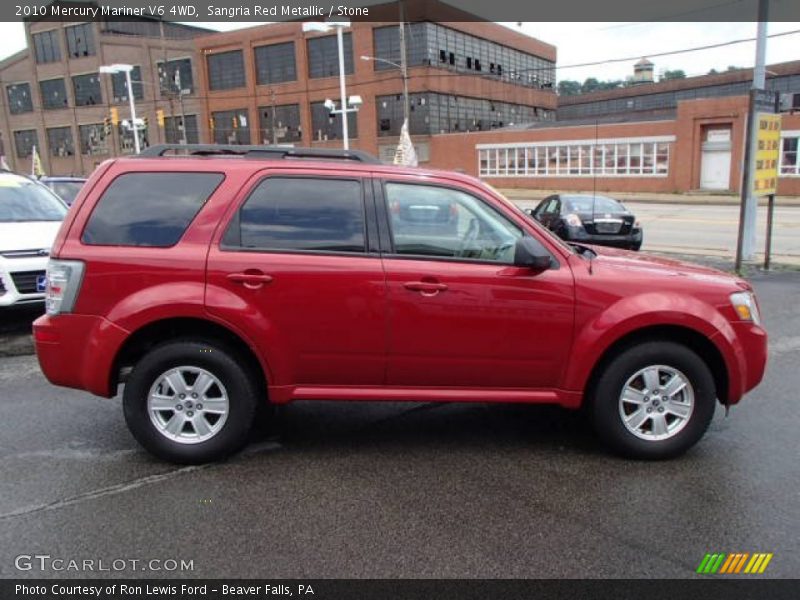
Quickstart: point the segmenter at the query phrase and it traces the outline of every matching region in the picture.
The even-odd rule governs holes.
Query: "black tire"
[[[638,251],[641,249],[642,243],[643,242],[638,242],[636,243],[635,243],[630,246],[630,250],[634,251]]]
[[[713,418],[716,404],[716,393],[713,377],[705,362],[694,352],[681,344],[665,341],[652,341],[630,347],[614,357],[597,379],[591,398],[590,412],[595,431],[602,441],[618,453],[631,458],[655,460],[673,458],[685,452],[701,439]],[[629,379],[642,369],[659,364],[677,370],[686,377],[694,395],[693,409],[682,428],[666,439],[643,439],[630,431],[623,421],[620,405],[620,397]],[[641,427],[653,431],[654,421],[647,420]],[[637,411],[636,405],[626,405],[625,410]],[[677,422],[676,417],[668,414],[667,419]],[[653,411],[658,410],[650,403],[647,407]],[[647,436],[647,431],[638,431]]]
[[[124,416],[131,433],[144,448],[157,457],[172,462],[184,464],[198,464],[220,460],[241,449],[248,442],[248,435],[253,424],[259,389],[253,379],[253,375],[243,366],[247,363],[238,357],[236,353],[216,342],[207,342],[200,340],[179,340],[160,345],[151,350],[135,365],[125,386],[123,397]],[[227,393],[228,406],[226,419],[215,434],[208,439],[194,443],[183,443],[170,439],[158,429],[151,419],[147,408],[150,389],[167,370],[182,366],[203,369],[218,379]]]

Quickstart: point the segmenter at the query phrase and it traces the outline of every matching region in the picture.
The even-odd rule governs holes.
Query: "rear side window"
[[[223,241],[223,246],[278,251],[365,252],[365,228],[364,205],[361,182],[353,180],[273,177],[264,180],[256,187],[242,207],[227,231]]]
[[[82,240],[84,244],[99,245],[168,247],[176,244],[199,211],[225,177],[219,173],[182,173],[129,173],[118,176],[105,191],[96,206],[83,233]]]

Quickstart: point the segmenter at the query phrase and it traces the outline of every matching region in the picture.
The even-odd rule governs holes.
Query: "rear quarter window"
[[[92,213],[82,235],[82,242],[91,245],[166,247],[175,245],[208,199],[224,179],[224,175],[220,173],[163,173],[129,173],[118,176],[103,193]]]

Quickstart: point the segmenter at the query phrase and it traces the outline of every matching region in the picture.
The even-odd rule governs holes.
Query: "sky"
[[[639,57],[647,57],[654,54],[755,37],[757,24],[752,23],[584,22],[557,23],[542,22],[505,25],[556,46],[558,54],[557,78],[582,81],[589,77],[605,80],[622,79],[633,73],[633,65]],[[755,42],[746,42],[720,48],[654,58],[656,76],[663,71],[681,69],[689,76],[706,74],[712,68],[722,71],[729,66],[752,67],[755,59]],[[797,34],[771,38],[767,44],[767,64],[800,59],[800,23],[783,22],[768,24],[768,35],[797,30]],[[1,22],[0,27],[0,38],[3,42],[0,58],[4,58],[26,47],[22,23]],[[256,23],[226,23],[193,23],[218,30],[231,30],[252,26]],[[627,57],[634,57],[629,61],[582,67],[572,66],[588,62]]]

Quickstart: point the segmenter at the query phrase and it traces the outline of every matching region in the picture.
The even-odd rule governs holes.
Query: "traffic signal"
[[[112,130],[112,121],[110,116],[105,116],[103,124],[103,128],[104,136],[108,136],[111,134]]]
[[[158,126],[163,128],[165,125],[165,114],[163,109],[158,109],[156,112]]]
[[[238,127],[238,121],[236,117],[232,117],[232,127],[233,129],[237,129]]]
[[[110,110],[110,120],[112,124],[112,125],[117,126],[119,123],[119,113],[117,108],[113,106]]]
[[[209,128],[212,132],[215,128],[215,121],[213,117],[210,117],[209,120]]]

